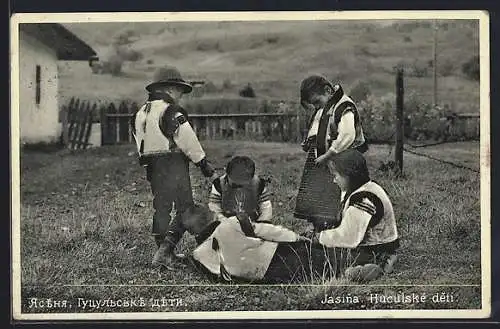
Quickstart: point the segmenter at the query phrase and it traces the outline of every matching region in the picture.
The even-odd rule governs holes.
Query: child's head
[[[154,78],[154,82],[146,86],[146,90],[151,93],[167,93],[176,101],[180,100],[183,94],[192,92],[192,85],[184,80],[181,75],[179,71],[174,67],[168,66],[164,66],[166,67],[161,67],[155,71]]]
[[[158,87],[154,88],[154,92],[157,93],[165,93],[171,96],[171,98],[177,102],[180,101],[180,100],[185,92],[183,88],[179,86],[175,85],[170,85],[166,84],[164,85],[159,85]]]
[[[323,107],[328,102],[335,92],[336,89],[334,85],[324,77],[319,75],[312,75],[303,80],[301,84],[300,91],[301,104],[304,106],[305,104],[309,104],[313,105],[316,109]]]
[[[229,184],[233,185],[242,186],[247,185],[253,180],[255,173],[255,164],[253,160],[246,156],[236,156],[228,162],[226,168],[226,172]]]
[[[195,235],[201,233],[204,228],[213,221],[213,215],[208,208],[198,204],[194,204],[183,212],[181,219],[182,223],[185,228],[190,234]]]
[[[327,165],[330,172],[334,177],[334,182],[344,191],[350,191],[359,187],[370,180],[369,173],[365,157],[358,151],[353,149],[349,149],[334,155],[327,161]]]

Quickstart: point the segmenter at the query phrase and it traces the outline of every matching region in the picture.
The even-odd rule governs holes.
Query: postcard
[[[487,318],[491,312],[489,36],[489,15],[484,11],[333,11],[329,12],[255,12],[19,13],[11,16],[11,108],[12,300],[14,320],[152,320],[428,318],[432,319]]]

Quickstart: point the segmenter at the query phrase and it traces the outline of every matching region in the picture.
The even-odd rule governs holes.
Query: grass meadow
[[[150,265],[156,246],[150,234],[153,213],[151,192],[143,170],[138,164],[133,145],[126,144],[72,152],[64,150],[54,152],[22,151],[20,161],[21,225],[22,312],[120,312],[143,311],[305,310],[318,309],[469,309],[481,307],[480,216],[479,174],[406,153],[404,161],[405,178],[397,178],[378,169],[381,163],[392,159],[391,146],[373,145],[366,155],[373,178],[385,187],[393,201],[402,242],[401,257],[394,272],[366,285],[354,285],[341,280],[325,283],[320,280],[302,285],[255,286],[249,285],[215,285],[187,264],[179,263],[172,272],[153,269]],[[268,177],[273,191],[274,221],[301,233],[308,228],[305,223],[293,218],[293,206],[305,156],[298,145],[270,143],[214,141],[202,141],[207,153],[216,166],[221,167],[235,154],[245,154],[254,158],[260,174]],[[475,141],[429,147],[418,151],[479,169],[479,144]],[[400,293],[446,293],[454,296],[453,301],[436,303],[429,298],[424,302],[404,304],[376,304],[369,301],[369,293],[394,294]],[[166,298],[183,301],[174,305],[121,307],[80,307],[78,298],[97,300],[113,298],[142,298],[146,300]],[[196,202],[207,203],[209,184],[196,168],[192,166],[192,183]],[[30,297],[69,300],[68,308],[29,308]],[[325,294],[341,297],[358,295],[360,303],[321,304]],[[186,233],[178,247],[179,252],[188,253],[194,246],[194,239]]]

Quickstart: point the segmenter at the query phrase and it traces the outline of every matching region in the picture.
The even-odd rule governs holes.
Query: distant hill
[[[65,24],[65,26],[96,49],[101,59],[105,61],[111,45],[117,37],[127,31],[137,40],[128,46],[141,54],[142,60],[124,66],[122,76],[116,77],[92,74],[87,63],[64,63],[60,69],[62,97],[79,96],[83,98],[104,99],[129,99],[140,101],[144,99],[144,85],[149,82],[156,67],[168,64],[177,66],[188,79],[204,79],[216,87],[213,93],[224,95],[237,95],[239,89],[251,82],[258,97],[297,101],[300,81],[311,73],[321,73],[334,80],[343,83],[348,91],[363,81],[373,95],[384,95],[394,91],[394,66],[403,64],[407,71],[406,93],[416,93],[426,101],[432,100],[433,31],[431,21],[409,21],[381,24],[371,21],[298,21],[282,22],[265,22],[127,23],[91,23]],[[460,67],[479,52],[479,33],[477,21],[440,21],[438,33],[438,73],[439,100],[450,104],[459,110],[470,112],[479,109],[479,83],[465,78]]]

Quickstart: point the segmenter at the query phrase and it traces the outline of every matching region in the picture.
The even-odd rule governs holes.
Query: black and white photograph
[[[12,303],[14,320],[352,319],[375,318],[487,318],[491,313],[489,27],[487,11],[407,11],[271,12],[16,13],[11,19],[11,151]]]

